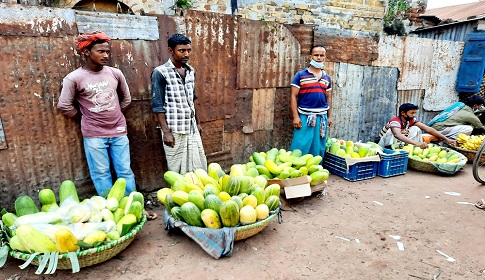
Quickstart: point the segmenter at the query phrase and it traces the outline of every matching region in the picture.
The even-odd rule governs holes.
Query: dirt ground
[[[470,163],[464,169],[453,176],[443,176],[410,170],[404,175],[387,178],[378,177],[358,182],[349,182],[335,175],[330,176],[327,196],[320,197],[314,195],[284,207],[283,223],[279,224],[275,219],[259,234],[235,243],[232,257],[225,257],[218,260],[212,258],[195,243],[181,232],[167,232],[163,225],[163,205],[152,209],[159,215],[157,219],[147,223],[130,246],[113,259],[98,265],[82,268],[79,273],[73,274],[68,270],[60,270],[52,275],[34,275],[36,267],[30,266],[22,271],[18,266],[24,262],[9,257],[5,267],[0,270],[1,279],[122,279],[335,279],[485,279],[485,259],[481,255],[485,246],[484,211],[474,206],[457,202],[473,202],[485,196],[485,188],[473,179]],[[437,250],[455,258],[454,262],[447,261]],[[402,242],[404,250],[400,251],[397,242]],[[455,192],[462,195],[454,196],[444,192]]]

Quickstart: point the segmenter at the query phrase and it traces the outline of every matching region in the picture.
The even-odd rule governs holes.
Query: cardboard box
[[[327,184],[323,183],[314,186],[310,186],[307,176],[302,177],[287,179],[272,179],[268,180],[268,185],[273,184],[279,184],[284,191],[286,199],[296,198],[300,197],[311,196],[311,194],[315,192],[324,190]]]

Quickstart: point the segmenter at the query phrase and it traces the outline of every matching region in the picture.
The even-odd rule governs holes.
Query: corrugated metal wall
[[[332,118],[334,123],[329,135],[336,138],[363,142],[374,141],[382,127],[390,118],[394,116],[395,107],[398,100],[397,87],[398,72],[397,68],[389,67],[378,67],[364,66],[342,63],[335,63],[333,68],[335,73],[334,78],[333,101]]]
[[[432,58],[432,62],[430,69],[429,79],[425,88],[426,89],[426,93],[423,104],[423,109],[429,111],[440,111],[445,109],[453,103],[458,101],[459,97],[455,90],[456,86],[456,82],[460,66],[464,43],[451,41],[434,40],[432,46],[433,51]]]
[[[426,38],[431,39],[438,40],[459,41],[464,42],[467,35],[475,31],[478,24],[478,20],[474,20],[460,23],[459,24],[441,25],[439,27],[429,28],[422,30],[417,30],[412,33],[416,34],[419,38]]]
[[[309,51],[308,37],[312,29],[292,25],[291,31],[283,25],[243,19],[233,16],[187,10],[184,17],[161,15],[135,18],[137,26],[147,26],[143,40],[134,39],[136,32],[123,32],[122,27],[128,26],[129,16],[119,17],[104,13],[76,18],[75,11],[53,8],[31,7],[32,13],[23,11],[16,5],[0,4],[0,42],[3,51],[1,72],[4,82],[0,95],[0,113],[8,143],[8,149],[0,151],[0,202],[12,205],[13,199],[22,193],[34,196],[38,188],[49,187],[56,189],[62,180],[69,179],[75,180],[82,193],[93,192],[82,147],[79,123],[63,116],[55,109],[63,77],[80,65],[80,58],[74,51],[73,37],[78,33],[77,24],[85,26],[108,25],[119,39],[113,40],[111,64],[121,69],[127,78],[133,97],[133,102],[126,114],[131,145],[132,167],[141,190],[151,191],[165,185],[163,174],[166,168],[160,134],[150,106],[150,75],[153,68],[167,61],[169,57],[166,40],[172,33],[185,31],[192,40],[193,55],[190,62],[197,70],[196,90],[199,97],[197,104],[203,127],[203,140],[209,161],[216,161],[227,167],[234,163],[246,162],[251,152],[268,150],[273,147],[288,148],[292,137],[291,115],[289,111],[290,83],[296,71],[303,68],[307,59],[301,46]],[[406,41],[400,37],[383,37],[377,47],[374,41],[368,39],[369,49],[379,49],[379,56],[372,66],[362,66],[334,61],[329,57],[325,67],[333,79],[333,126],[331,136],[347,139],[364,141],[373,140],[387,119],[395,115],[397,104],[409,99],[422,106],[428,97],[430,106],[435,106],[439,100],[450,97],[451,88],[446,81],[438,80],[443,76],[452,80],[460,50],[460,43],[430,43],[416,38]],[[434,49],[425,51],[407,50],[417,46]],[[427,82],[415,72],[427,75]],[[398,87],[400,73],[404,79]]]
[[[441,110],[458,100],[458,95],[454,89],[463,46],[463,42],[441,41],[410,37],[384,36],[379,39],[378,50],[378,58],[371,64],[376,67],[358,66],[353,64],[335,63],[335,67],[327,66],[334,70],[333,113],[334,128],[331,129],[331,134],[338,138],[367,141],[374,139],[386,121],[397,114],[397,109],[401,103],[414,103],[420,107],[417,117],[424,122],[428,121]]]
[[[83,149],[79,123],[62,115],[56,108],[63,77],[81,65],[80,57],[75,53],[73,39],[78,33],[76,23],[89,25],[89,19],[84,18],[77,20],[75,11],[59,9],[32,7],[32,13],[23,12],[11,17],[22,6],[16,5],[1,5],[7,16],[0,16],[0,44],[3,52],[0,71],[4,80],[1,92],[0,115],[4,125],[8,148],[0,151],[0,161],[3,162],[0,178],[0,202],[12,205],[13,200],[20,195],[28,194],[34,197],[39,189],[49,187],[57,191],[61,181],[68,179],[75,181],[81,196],[94,193],[91,183]],[[112,49],[111,65],[120,68],[126,76],[133,98],[133,102],[126,113],[131,149],[132,166],[140,190],[147,191],[156,189],[163,185],[164,156],[159,133],[155,128],[156,123],[150,108],[150,76],[152,69],[163,61],[158,38],[167,38],[163,33],[175,33],[175,25],[173,20],[163,16],[154,18],[145,17],[141,19],[155,24],[157,34],[150,34],[158,40],[112,40]],[[97,22],[110,23],[117,27],[117,22],[128,20],[112,14],[97,14]],[[22,32],[20,26],[29,26],[28,32]],[[157,20],[163,21],[160,35]]]
[[[56,109],[62,78],[82,63],[74,48],[73,39],[79,32],[78,25],[85,31],[91,29],[108,29],[107,34],[113,37],[111,65],[120,68],[127,79],[134,100],[126,113],[131,149],[132,164],[139,190],[150,191],[165,185],[163,174],[166,168],[161,140],[155,117],[151,112],[150,76],[153,69],[169,58],[166,42],[169,35],[186,30],[186,34],[192,39],[193,56],[190,62],[197,70],[198,112],[204,128],[203,141],[210,161],[219,161],[227,166],[235,162],[247,161],[248,155],[254,151],[281,145],[288,148],[291,135],[291,121],[288,117],[289,85],[295,72],[301,68],[300,44],[288,29],[281,25],[268,26],[265,22],[245,20],[241,23],[239,17],[210,13],[188,11],[183,18],[158,15],[147,17],[137,16],[134,24],[144,29],[141,40],[136,39],[136,31],[122,32],[129,25],[130,15],[121,17],[107,13],[76,12],[71,10],[51,9],[46,14],[42,7],[32,7],[33,13],[20,13],[14,18],[1,16],[0,34],[6,34],[0,38],[4,51],[2,72],[6,85],[1,95],[2,99],[0,117],[3,121],[9,148],[0,152],[0,160],[5,163],[2,167],[0,201],[10,204],[17,195],[27,193],[34,197],[39,188],[50,187],[56,190],[62,180],[69,179],[74,180],[82,196],[93,192],[82,146],[82,139],[78,122],[65,117]],[[254,69],[249,67],[236,67],[248,62],[248,56],[238,56],[239,29],[243,31],[243,43],[263,41],[258,47],[249,50],[250,56],[262,62],[254,79],[242,80],[248,90],[237,90],[236,81],[237,76],[251,77]],[[27,33],[22,33],[20,26],[28,24],[21,19],[24,15],[32,25]],[[1,5],[7,16],[19,6],[13,5]],[[297,34],[309,34],[306,29]],[[17,32],[23,36],[13,36]],[[45,32],[44,26],[51,31]]]
[[[391,36],[380,38],[379,47],[379,58],[371,64],[377,66],[398,67],[400,74],[398,88],[401,91],[406,91],[408,94],[415,93],[419,95],[413,98],[422,102],[420,108],[429,111],[437,111],[442,110],[459,99],[455,89],[457,73],[461,58],[464,43],[452,41],[440,41],[420,38]],[[422,92],[427,93],[421,97]]]
[[[238,46],[237,85],[237,89],[253,88],[288,87],[296,69],[300,69],[300,45],[298,41],[287,28],[280,24],[269,22],[264,22],[245,19],[239,19]]]

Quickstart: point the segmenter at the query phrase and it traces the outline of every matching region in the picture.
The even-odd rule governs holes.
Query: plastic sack
[[[60,213],[56,212],[38,212],[38,213],[21,216],[16,219],[14,223],[10,228],[11,229],[15,229],[19,227],[20,225],[29,224],[31,225],[36,224],[51,224],[62,223],[63,221],[63,217]]]
[[[85,237],[90,233],[99,230],[103,231],[107,233],[112,230],[116,230],[116,223],[113,221],[104,221],[106,222],[96,223],[75,223],[67,225],[67,226],[73,233],[77,240],[84,240]]]
[[[58,230],[62,228],[66,228],[66,226],[65,225],[61,225],[43,224],[31,224],[31,226],[48,237],[49,239],[55,243],[56,242],[55,238],[55,234],[57,231]]]
[[[55,211],[63,216],[67,215],[71,208],[75,206],[80,205],[80,203],[74,200],[72,196],[71,196],[66,199],[59,205],[59,209],[58,209]]]

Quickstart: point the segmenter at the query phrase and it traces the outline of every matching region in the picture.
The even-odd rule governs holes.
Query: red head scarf
[[[95,32],[89,33],[85,33],[80,35],[75,39],[75,43],[76,43],[80,51],[81,51],[87,47],[92,43],[97,40],[102,40],[108,42],[110,42],[110,38],[103,32],[97,31]]]

